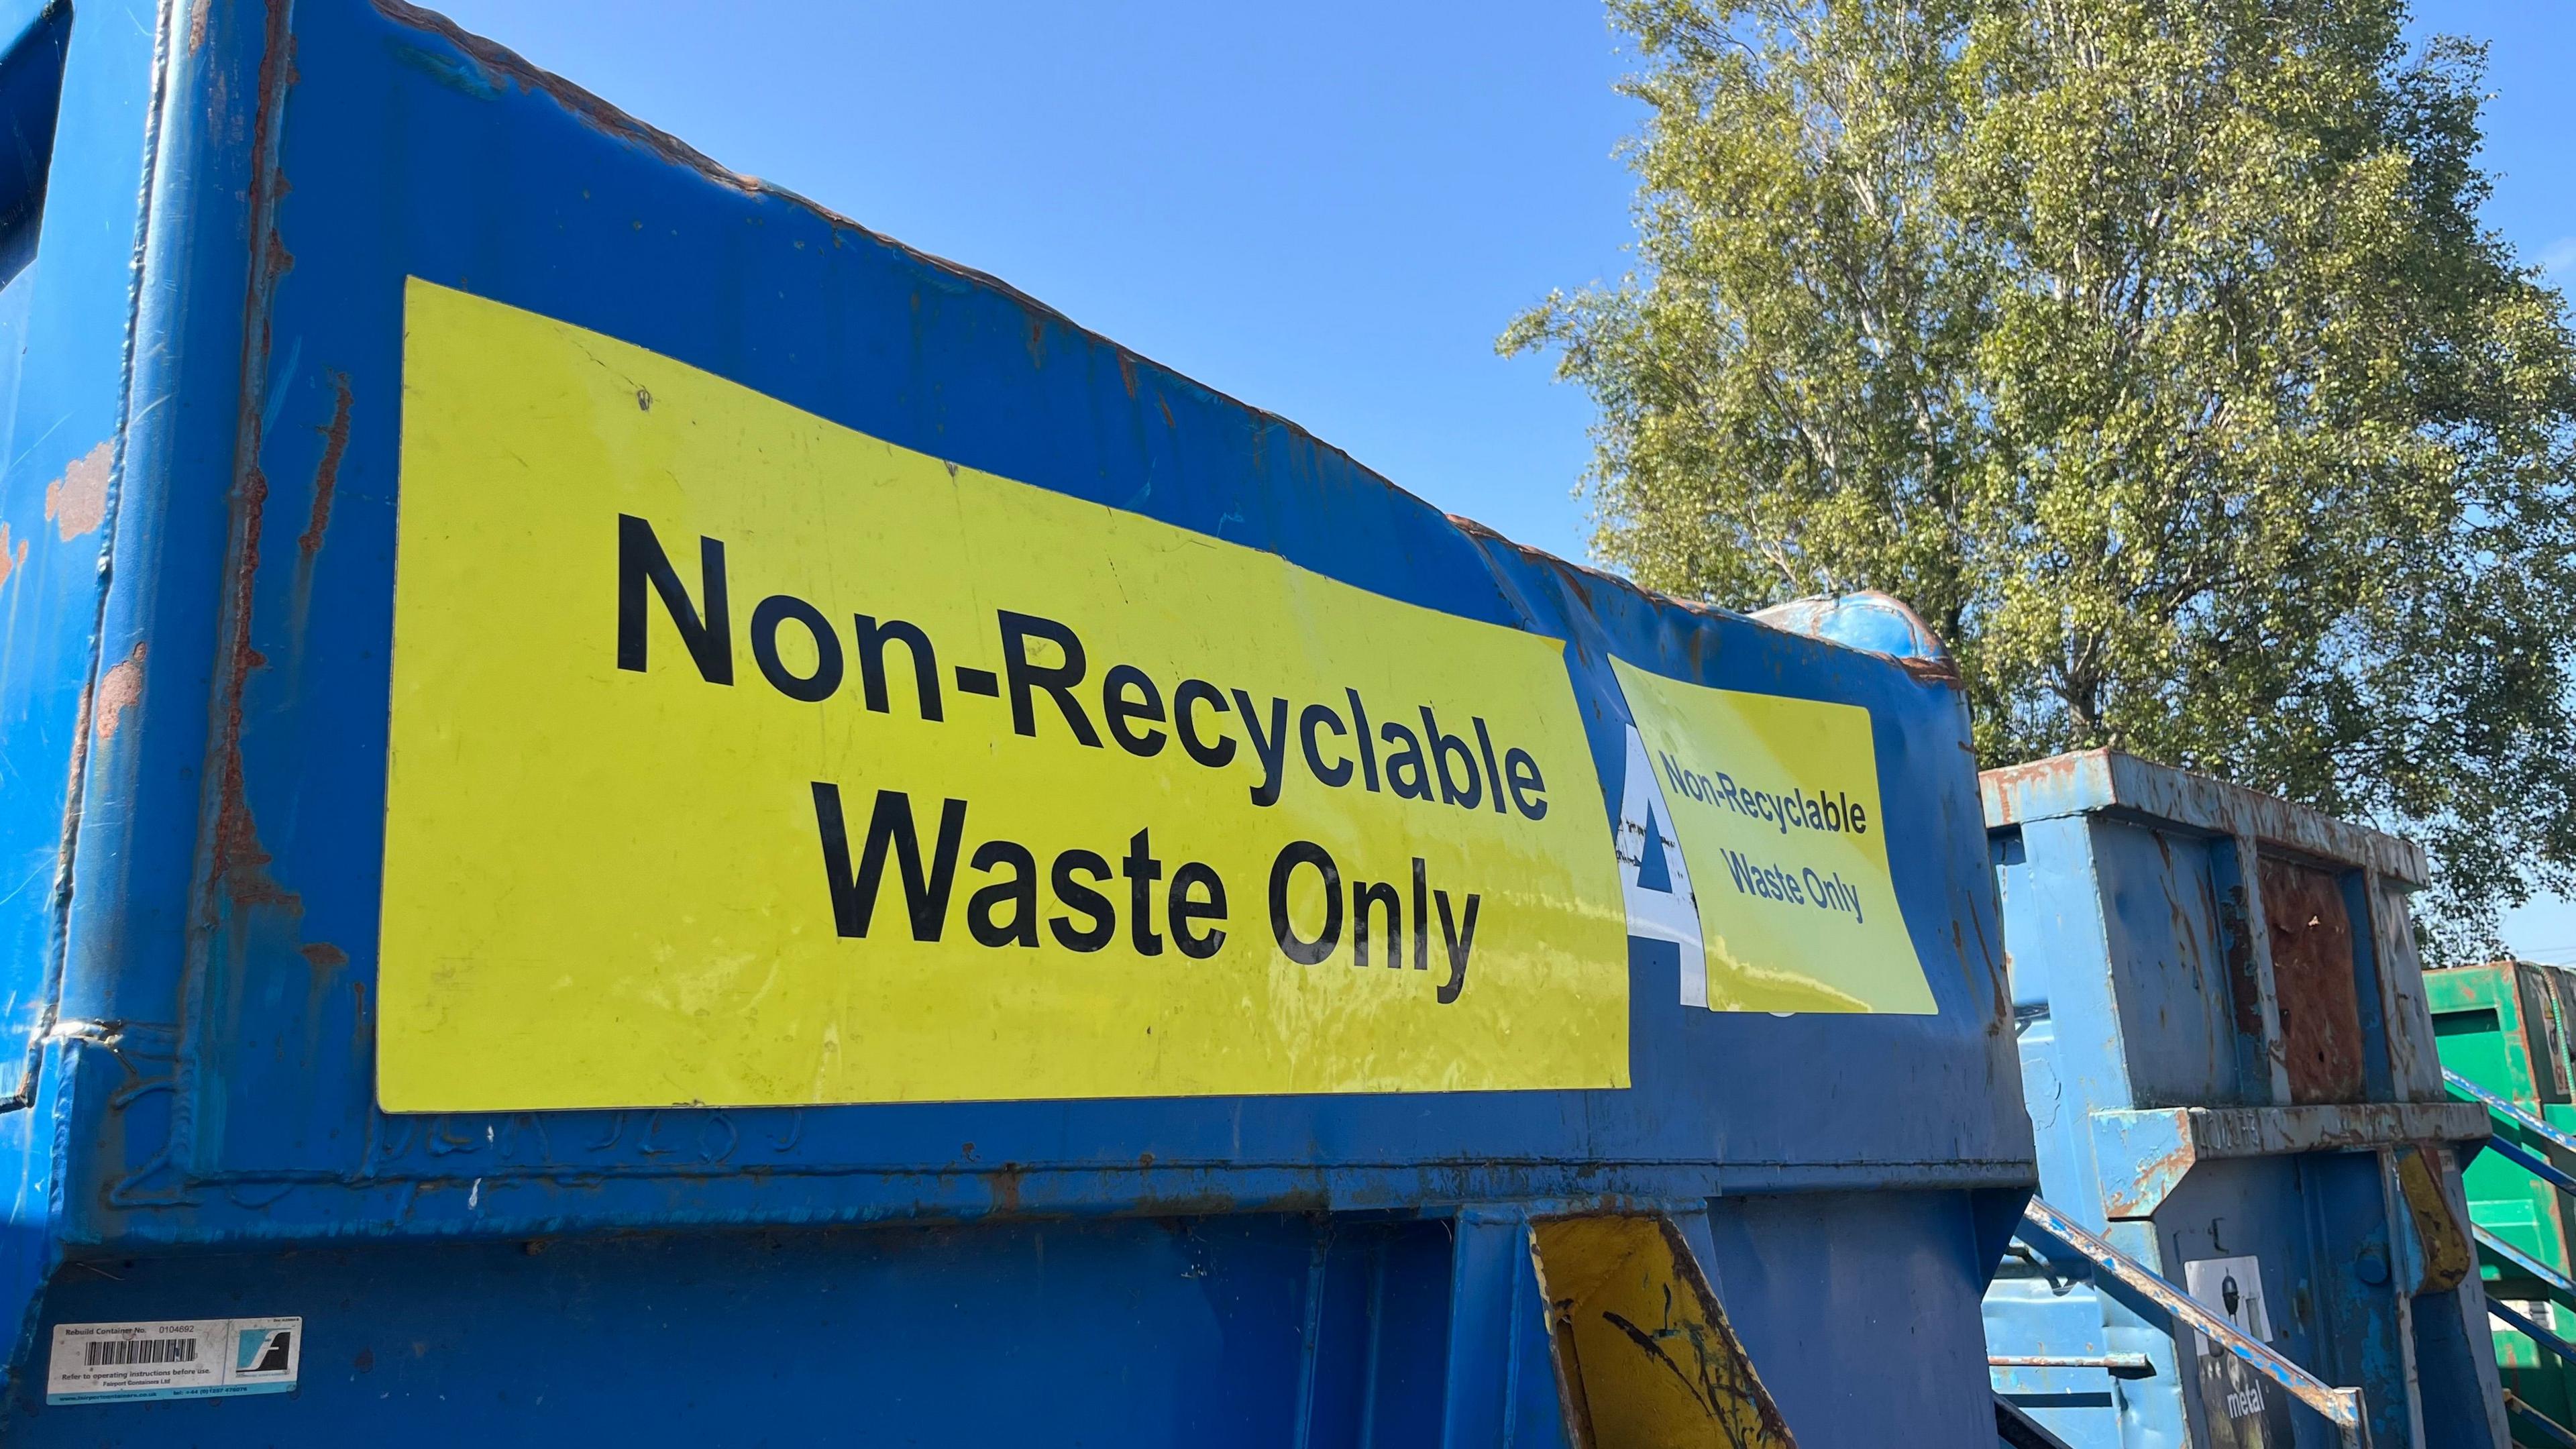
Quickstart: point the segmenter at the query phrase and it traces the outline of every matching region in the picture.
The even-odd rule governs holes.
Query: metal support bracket
[[[2173,1108],[2097,1111],[2091,1115],[2106,1217],[2150,1218],[2198,1162],[2297,1153],[2392,1148],[2415,1142],[2484,1142],[2491,1134],[2486,1109],[2476,1103],[2444,1102],[2334,1104],[2265,1108]]]

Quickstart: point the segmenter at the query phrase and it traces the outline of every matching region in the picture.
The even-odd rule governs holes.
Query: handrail
[[[2539,1434],[2553,1444],[2569,1449],[2576,1449],[2576,1433],[2560,1425],[2532,1407],[2508,1388],[2501,1393],[2504,1405],[2517,1422]]]
[[[2098,1355],[1989,1355],[1989,1368],[2048,1368],[2105,1370],[2116,1377],[2151,1377],[2154,1373],[2153,1364],[2144,1353],[2106,1353]]]
[[[2576,1306],[2576,1281],[2531,1257],[2485,1228],[2472,1226],[2477,1245],[2492,1253],[2519,1271],[2543,1283],[2565,1297],[2572,1306]]]
[[[2025,1223],[2068,1247],[2165,1311],[2169,1316],[2219,1344],[2281,1386],[2337,1428],[2347,1449],[2368,1449],[2368,1435],[2360,1389],[2335,1388],[2247,1334],[2178,1287],[2071,1220],[2035,1196],[2025,1205]]]
[[[2486,1303],[2490,1313],[2534,1340],[2538,1345],[2571,1364],[2576,1364],[2576,1346],[2500,1300],[2489,1298]]]
[[[2576,1195],[2576,1179],[2537,1155],[2499,1135],[2488,1139],[2487,1148],[2520,1166],[2535,1177],[2565,1193]]]
[[[2446,1068],[2443,1074],[2446,1085],[2455,1091],[2486,1106],[2493,1113],[2571,1153],[2576,1153],[2576,1135],[2555,1126],[2507,1099]]]

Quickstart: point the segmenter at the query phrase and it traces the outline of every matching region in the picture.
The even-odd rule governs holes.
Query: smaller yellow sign
[[[1706,961],[1706,1000],[1712,1010],[1932,1014],[1938,1010],[1897,901],[1888,860],[1870,716],[1862,707],[1713,688],[1681,682],[1612,661],[1661,792],[1697,904]]]

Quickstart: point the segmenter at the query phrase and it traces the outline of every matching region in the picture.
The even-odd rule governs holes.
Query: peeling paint
[[[323,452],[315,473],[312,503],[307,528],[298,540],[299,553],[309,562],[321,547],[330,516],[338,476],[349,438],[352,396],[348,375],[343,372],[331,375],[335,398],[331,423],[319,430],[325,439]]]
[[[12,546],[10,529],[5,522],[0,522],[0,585],[4,585],[14,572],[24,565],[28,551],[27,539],[19,538]]]
[[[138,642],[131,656],[107,670],[97,686],[91,706],[97,740],[103,745],[113,738],[125,713],[139,706],[144,682],[144,662],[148,645]]]
[[[46,485],[45,517],[54,523],[61,540],[67,542],[98,529],[103,523],[113,455],[112,444],[103,440],[68,466],[62,476]]]

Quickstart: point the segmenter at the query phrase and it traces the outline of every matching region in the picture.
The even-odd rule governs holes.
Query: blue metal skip
[[[2047,1201],[2072,1221],[2326,1384],[2359,1397],[2361,1422],[2344,1432],[2268,1377],[2182,1324],[2155,1293],[2103,1278],[2046,1232],[2025,1237],[1988,1293],[1985,1314],[1999,1392],[2078,1449],[2253,1445],[2503,1446],[2507,1440],[2458,1168],[2488,1135],[2481,1111],[2445,1095],[2404,898],[2425,880],[2424,857],[2412,844],[2233,786],[2102,750],[1985,774],[1983,784],[2011,951],[2015,1022]],[[2144,1362],[2135,1372],[2101,1366],[2113,1354]]]
[[[1675,1224],[1788,1429],[1807,1445],[1995,1443],[1977,1303],[2034,1177],[2008,1024],[1999,923],[1959,696],[1938,658],[1895,659],[1655,597],[1452,521],[1294,427],[1124,351],[1008,288],[734,173],[489,44],[392,0],[173,5],[97,0],[71,12],[8,0],[0,34],[60,44],[59,106],[33,259],[0,293],[10,376],[0,540],[0,1108],[0,1319],[10,1330],[4,1428],[11,1443],[287,1443],[354,1429],[388,1445],[584,1434],[742,1444],[864,1432],[868,1442],[1550,1444],[1579,1438],[1530,1245],[1534,1218],[1649,1213]],[[624,340],[893,445],[1256,549],[1385,598],[1560,641],[1609,823],[1620,820],[1631,716],[1610,659],[1689,683],[1866,709],[1895,886],[1934,1012],[1787,1016],[1683,1007],[1679,947],[1630,938],[1627,1088],[401,1115],[374,1105],[375,996],[407,277]],[[233,1398],[46,1403],[57,1338],[68,1326],[299,1318],[294,1390]]]

